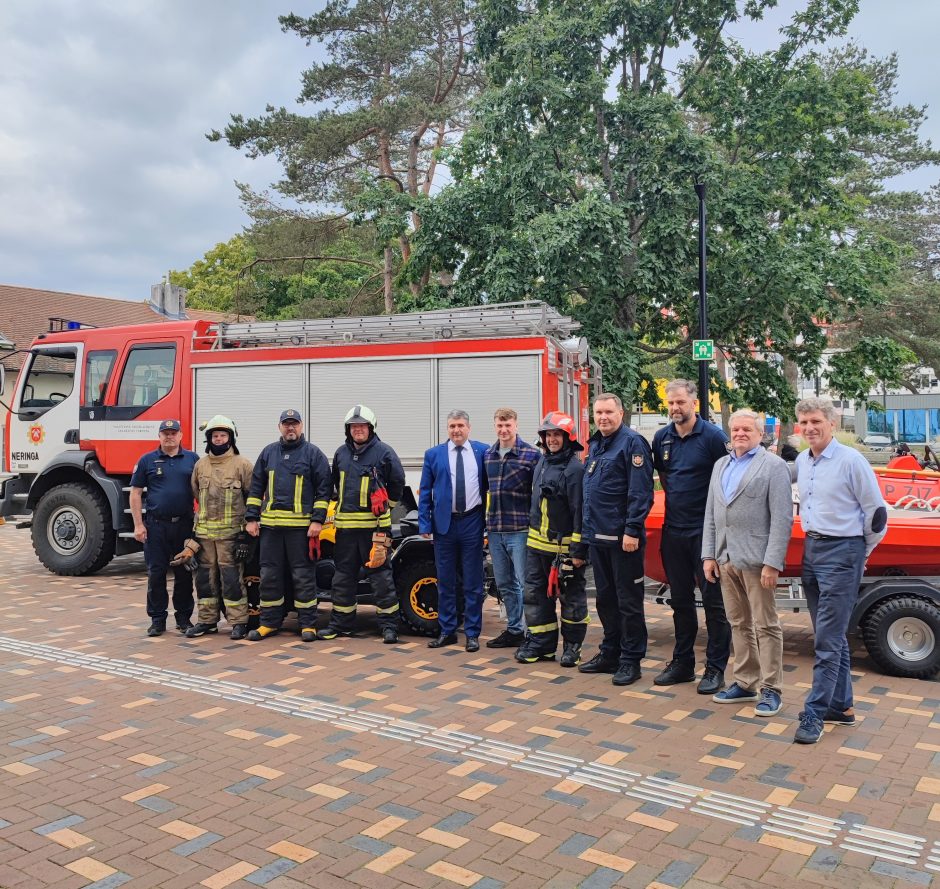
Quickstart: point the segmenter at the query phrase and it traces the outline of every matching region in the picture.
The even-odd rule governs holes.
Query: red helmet
[[[577,439],[574,420],[571,416],[559,411],[553,411],[546,415],[539,427],[538,432],[543,444],[545,443],[545,433],[549,431],[558,431],[566,435],[571,448],[578,451],[583,450],[583,446]]]

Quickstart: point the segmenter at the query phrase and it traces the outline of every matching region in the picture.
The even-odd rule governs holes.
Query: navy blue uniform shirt
[[[654,465],[666,494],[664,526],[671,529],[702,532],[709,485],[714,464],[728,453],[728,439],[722,429],[697,417],[690,433],[681,438],[672,421],[655,433],[652,446]]]
[[[141,456],[134,470],[130,483],[132,487],[147,488],[146,507],[148,515],[167,517],[192,515],[194,500],[191,485],[192,473],[199,458],[196,453],[181,448],[175,456],[171,457],[158,448]]]

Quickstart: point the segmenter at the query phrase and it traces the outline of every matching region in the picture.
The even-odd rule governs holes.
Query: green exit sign
[[[692,352],[694,360],[705,361],[712,361],[714,358],[714,341],[710,339],[705,340],[693,340],[693,348]]]

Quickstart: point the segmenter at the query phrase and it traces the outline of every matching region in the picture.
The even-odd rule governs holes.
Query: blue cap
[[[292,409],[288,409],[283,411],[280,416],[279,422],[283,423],[286,421],[291,421],[301,423],[302,419],[300,412]]]
[[[159,432],[172,431],[181,431],[181,426],[180,421],[173,419],[166,419],[160,423]]]

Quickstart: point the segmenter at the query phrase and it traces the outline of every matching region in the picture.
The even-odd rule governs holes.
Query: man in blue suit
[[[451,410],[447,417],[449,441],[427,450],[425,454],[419,493],[419,530],[425,538],[433,535],[438,588],[440,636],[428,643],[430,649],[457,644],[457,567],[460,563],[465,604],[464,622],[467,652],[479,651],[479,637],[482,627],[484,509],[487,485],[483,459],[488,446],[483,443],[470,440],[470,417],[464,410]]]

